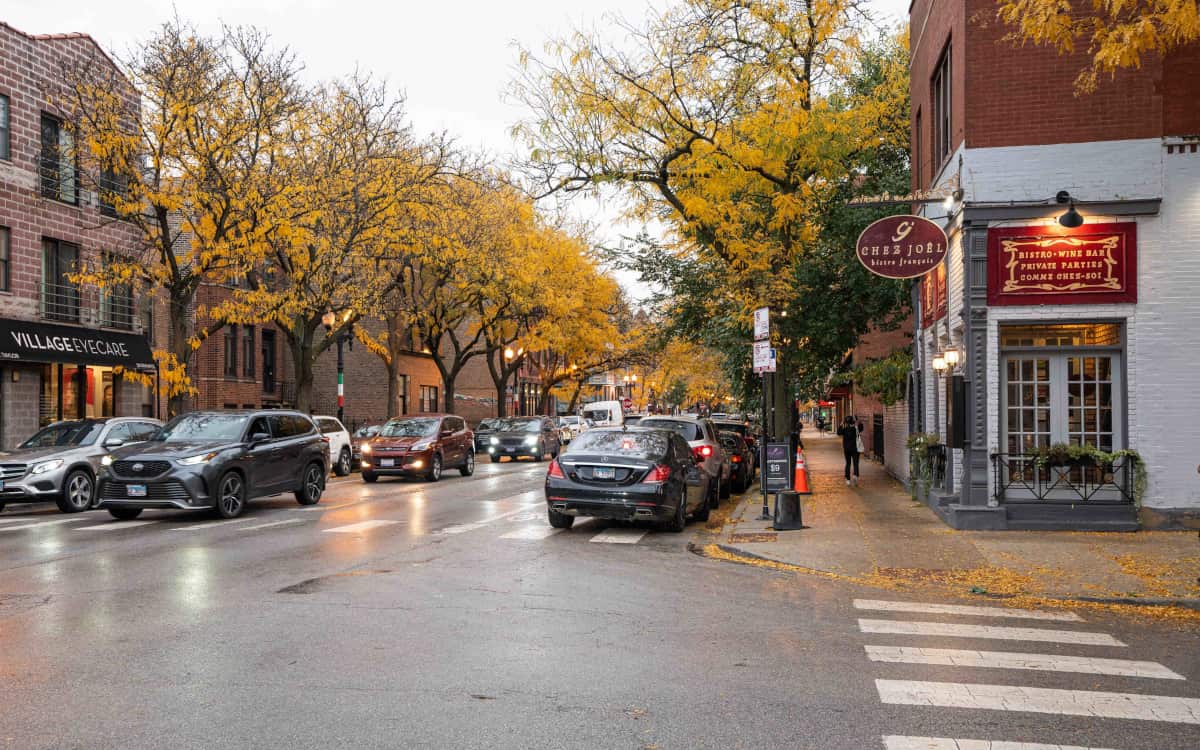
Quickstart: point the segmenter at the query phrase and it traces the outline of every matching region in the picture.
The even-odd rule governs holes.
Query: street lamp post
[[[353,322],[339,331],[336,338],[337,356],[337,417],[340,422],[344,422],[344,405],[345,401],[344,386],[344,345],[348,340],[352,350],[352,342]],[[331,310],[322,315],[322,322],[328,332],[332,332],[334,327],[339,321],[339,315]],[[341,317],[341,322],[344,326],[352,316],[352,311],[345,311]]]

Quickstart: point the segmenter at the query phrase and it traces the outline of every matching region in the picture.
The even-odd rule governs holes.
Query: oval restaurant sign
[[[936,267],[945,257],[948,245],[947,237],[939,225],[927,218],[911,215],[900,215],[883,218],[869,225],[860,235],[856,244],[856,253],[860,262],[871,272],[888,278],[905,279],[922,276]]]

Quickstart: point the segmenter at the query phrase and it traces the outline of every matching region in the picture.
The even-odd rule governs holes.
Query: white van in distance
[[[621,401],[600,401],[582,405],[581,416],[592,421],[595,426],[621,426],[624,422],[624,415]]]

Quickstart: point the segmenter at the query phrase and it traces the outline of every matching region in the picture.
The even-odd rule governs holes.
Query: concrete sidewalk
[[[747,555],[781,563],[799,570],[897,590],[936,588],[952,593],[1091,601],[1200,606],[1200,539],[1195,531],[1144,531],[1133,533],[1013,531],[956,531],[946,526],[922,503],[912,501],[904,487],[884,472],[881,465],[863,458],[861,483],[856,487],[846,487],[839,438],[806,434],[804,439],[813,494],[802,499],[804,530],[773,532],[770,521],[757,521],[763,503],[756,487],[747,492],[715,537],[719,549],[729,555]]]

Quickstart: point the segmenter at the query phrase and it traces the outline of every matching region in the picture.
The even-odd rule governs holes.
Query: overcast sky
[[[218,29],[220,22],[267,28],[279,44],[290,46],[304,63],[309,77],[315,80],[342,75],[359,68],[381,76],[407,94],[407,110],[418,133],[446,130],[464,145],[504,157],[515,150],[509,129],[527,114],[519,104],[505,101],[503,95],[513,74],[518,44],[539,51],[544,42],[578,27],[606,27],[606,16],[617,15],[632,19],[644,18],[651,4],[644,0],[467,0],[450,1],[371,0],[178,0],[174,3],[151,0],[4,0],[0,19],[29,34],[85,32],[118,55],[153,32],[175,12],[204,31]],[[599,226],[599,235],[611,241],[631,228],[606,227],[612,212],[592,203],[574,206],[577,216]],[[908,0],[869,0],[879,13],[895,20],[907,13]],[[654,8],[672,0],[654,0]]]

